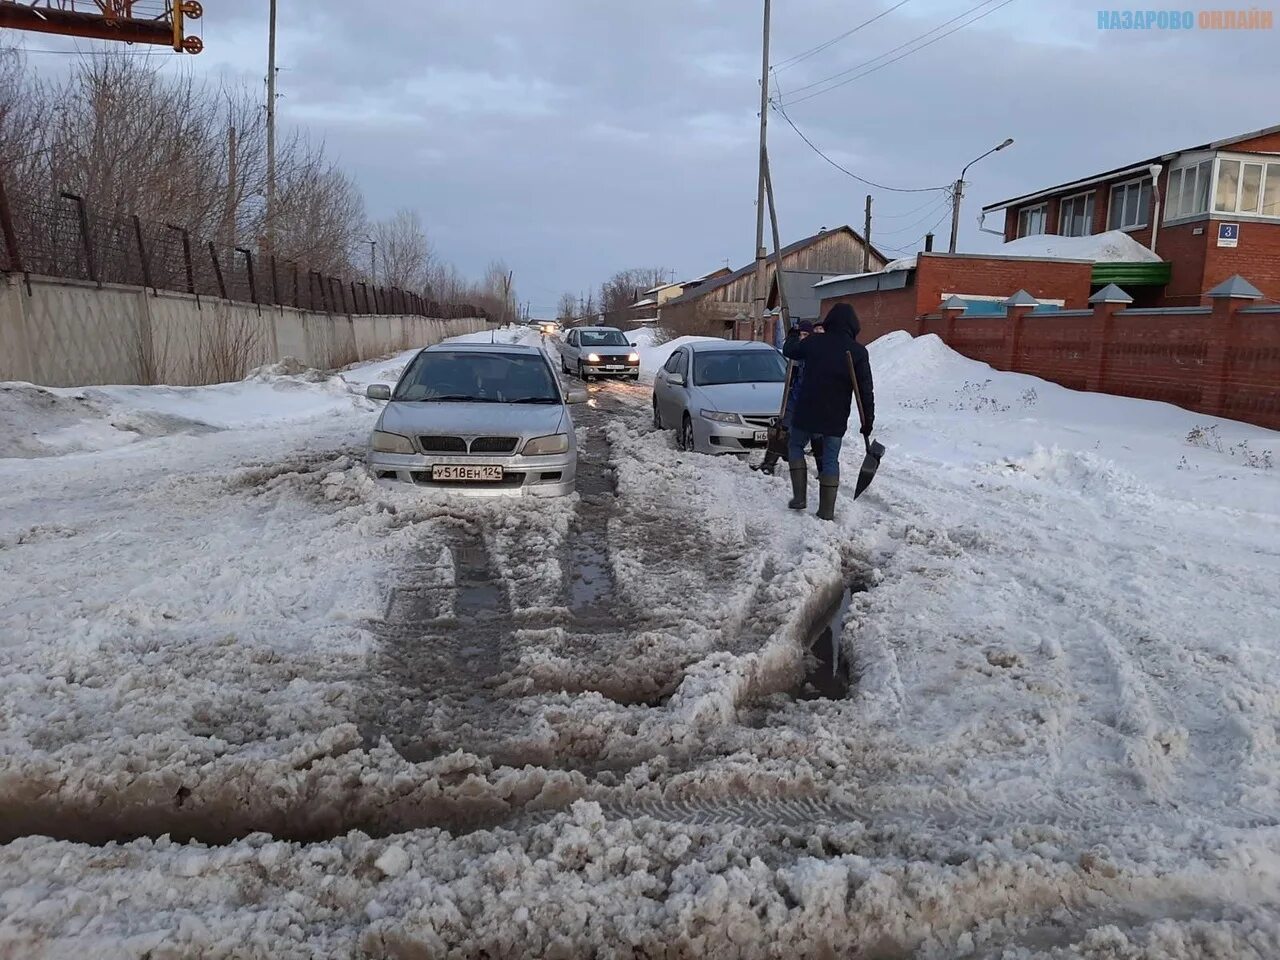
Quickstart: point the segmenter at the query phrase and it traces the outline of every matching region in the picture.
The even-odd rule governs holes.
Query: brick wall
[[[894,330],[913,330],[917,317],[937,309],[944,295],[962,294],[1009,297],[1023,288],[1039,299],[1063,299],[1067,308],[1082,308],[1087,304],[1092,268],[1091,263],[1031,258],[990,257],[941,253],[923,253],[918,256],[913,284],[904,289],[855,294],[822,300],[822,313],[838,302],[850,303],[858,314],[867,342]]]
[[[921,317],[908,327],[912,333],[935,333],[959,353],[999,369],[1029,374],[1072,388],[1167,402],[1196,411],[1280,429],[1280,306],[1254,306],[1252,301],[1218,299],[1210,307],[1114,310],[1115,305],[1099,304],[1095,309],[1031,316],[1016,308],[1009,317],[968,319],[937,314]]]

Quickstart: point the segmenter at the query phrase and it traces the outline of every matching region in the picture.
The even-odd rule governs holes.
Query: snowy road
[[[579,495],[556,502],[462,500],[372,483],[357,459],[374,414],[361,386],[395,376],[396,360],[331,377],[282,368],[221,388],[0,389],[0,531],[0,956],[575,956],[1259,957],[1280,956],[1280,475],[1280,435],[1143,401],[1080,394],[963,360],[934,339],[892,335],[872,346],[887,458],[874,488],[830,525],[786,512],[784,484],[731,461],[675,452],[671,435],[652,429],[645,385],[592,384],[592,404],[576,413],[581,451]],[[852,585],[837,637],[850,684],[816,690],[809,646]]]

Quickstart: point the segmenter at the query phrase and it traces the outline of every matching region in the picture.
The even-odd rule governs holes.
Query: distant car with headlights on
[[[780,352],[768,344],[744,341],[696,340],[675,350],[656,376],[652,400],[654,424],[660,429],[677,429],[677,446],[682,450],[711,454],[733,453],[741,455],[767,447],[767,429],[779,416],[787,365]]]
[[[560,347],[562,372],[574,373],[581,379],[604,376],[638,379],[640,359],[639,355],[620,330],[611,327],[593,326],[570,329],[562,340]]]
[[[478,495],[562,496],[574,492],[576,473],[576,440],[569,405],[587,400],[585,390],[564,391],[544,351],[521,344],[445,343],[422,349],[409,363],[396,385],[372,384],[365,393],[372,400],[386,401],[370,439],[366,463],[377,478]]]

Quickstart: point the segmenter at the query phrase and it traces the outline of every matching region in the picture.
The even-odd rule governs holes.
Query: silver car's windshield
[[[618,331],[585,331],[580,332],[580,342],[583,347],[606,346],[613,346],[626,347],[630,345],[623,334]]]
[[[550,369],[541,356],[532,354],[450,351],[424,351],[415,358],[398,385],[394,397],[398,401],[529,403],[560,403],[561,399]]]
[[[699,351],[694,354],[694,382],[698,385],[707,386],[720,384],[758,382],[781,382],[785,380],[785,364],[780,354],[772,350],[736,350],[732,351]]]

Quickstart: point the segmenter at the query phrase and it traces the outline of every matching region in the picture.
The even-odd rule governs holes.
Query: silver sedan
[[[545,354],[537,348],[522,345],[447,343],[423,349],[411,360],[395,387],[379,383],[367,387],[367,397],[387,402],[371,435],[366,462],[376,476],[432,488],[454,489],[465,494],[559,496],[574,492],[576,473],[576,439],[568,404],[586,401],[585,390],[564,391]]]
[[[655,427],[676,429],[679,449],[711,454],[733,453],[743,455],[767,446],[767,429],[779,414],[786,372],[786,364],[778,350],[762,342],[697,340],[677,348],[654,379],[653,412]]]

